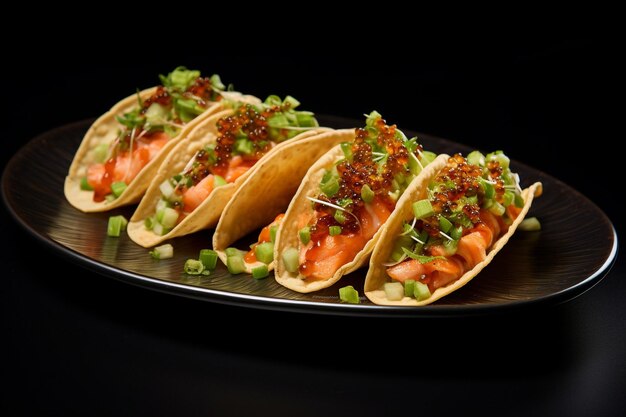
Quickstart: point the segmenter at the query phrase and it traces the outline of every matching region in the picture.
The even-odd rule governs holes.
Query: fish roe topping
[[[351,147],[351,158],[344,159],[336,166],[339,186],[338,190],[331,198],[323,192],[316,198],[322,201],[340,207],[351,213],[340,217],[342,222],[337,221],[335,215],[336,209],[328,205],[317,203],[313,207],[317,214],[316,220],[311,227],[311,235],[313,242],[323,238],[328,234],[329,227],[341,225],[342,234],[358,233],[360,226],[358,220],[361,212],[366,207],[362,195],[363,187],[367,185],[376,199],[387,207],[388,211],[393,211],[396,202],[388,195],[393,190],[394,178],[399,174],[407,177],[410,173],[408,165],[409,159],[409,150],[404,146],[403,136],[394,124],[390,126],[379,116],[364,128],[355,128],[355,139]],[[417,158],[421,159],[422,146],[417,143],[414,152]]]
[[[485,191],[481,183],[483,179],[483,171],[480,166],[471,164],[459,153],[449,158],[447,164],[436,176],[433,181],[435,185],[434,190],[430,199],[434,214],[418,222],[417,228],[423,227],[432,236],[439,236],[440,229],[439,216],[449,217],[460,211],[473,225],[481,222],[480,215],[481,207],[485,198]],[[495,189],[496,201],[501,201],[505,191],[504,183],[500,177],[503,171],[498,161],[489,161],[487,166],[489,181]]]
[[[164,86],[160,85],[154,93],[150,97],[143,101],[143,104],[140,113],[145,114],[149,107],[154,103],[156,103],[162,106],[166,107],[171,105],[171,95]]]
[[[194,82],[182,95],[187,98],[191,98],[196,100],[200,106],[204,107],[208,107],[208,102],[213,102],[220,101],[222,98],[221,94],[214,90],[213,86],[209,77],[198,77]]]
[[[282,110],[277,106],[273,106],[259,111],[253,105],[244,105],[238,109],[234,114],[220,119],[217,123],[218,133],[219,133],[214,151],[214,159],[210,168],[211,172],[218,175],[224,175],[228,169],[229,163],[233,156],[233,147],[242,132],[253,147],[253,152],[246,156],[246,159],[253,160],[258,160],[271,148],[272,144],[270,139],[270,135],[268,119],[274,114]]]

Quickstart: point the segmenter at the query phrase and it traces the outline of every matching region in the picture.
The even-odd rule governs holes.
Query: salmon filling
[[[518,177],[510,171],[508,158],[500,152],[489,154],[485,157],[474,151],[466,159],[458,154],[450,158],[447,164],[428,186],[428,198],[413,203],[413,221],[403,223],[403,230],[394,243],[386,274],[393,280],[415,288],[417,282],[422,290],[406,291],[420,300],[429,297],[431,293],[454,282],[485,259],[490,249],[499,238],[507,232],[509,226],[518,216],[523,205]]]
[[[248,172],[259,160],[276,146],[304,131],[317,127],[318,123],[311,112],[295,111],[300,102],[289,96],[282,100],[275,96],[269,96],[263,105],[239,104],[233,114],[219,119],[216,124],[218,135],[214,143],[208,144],[194,154],[183,171],[160,184],[161,198],[157,205],[155,215],[145,220],[146,228],[160,235],[164,235],[195,211],[218,187],[235,182]]]
[[[87,169],[87,175],[82,184],[83,190],[94,191],[93,200],[97,202],[117,198],[139,173],[161,150],[170,139],[177,136],[183,126],[208,109],[212,103],[221,99],[220,91],[224,88],[218,76],[214,75],[210,78],[202,78],[199,72],[180,67],[165,77],[161,77],[163,85],[159,86],[153,94],[145,100],[138,97],[138,107],[116,119],[120,125],[120,131],[115,141],[111,145],[103,144],[99,145],[94,149],[92,162]]]
[[[423,167],[435,158],[434,154],[424,151],[415,138],[409,139],[394,125],[388,125],[376,111],[367,116],[366,127],[356,129],[354,142],[341,144],[345,157],[326,170],[319,187],[320,193],[314,198],[309,198],[313,203],[312,213],[306,218],[301,218],[297,267],[287,266],[289,272],[297,272],[304,281],[328,280],[343,266],[353,261],[387,220],[396,206],[396,201]]]

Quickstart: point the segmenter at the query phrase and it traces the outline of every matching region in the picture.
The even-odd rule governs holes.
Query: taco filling
[[[284,213],[279,213],[272,222],[261,230],[256,243],[252,244],[249,251],[244,256],[244,262],[251,264],[257,262],[261,262],[269,264],[273,261],[274,251],[274,244],[277,231],[284,217]]]
[[[388,126],[379,113],[374,111],[367,117],[366,127],[356,129],[354,142],[341,144],[343,157],[326,170],[319,184],[319,191],[316,195],[308,197],[312,205],[312,211],[299,215],[299,248],[286,248],[282,253],[285,269],[291,273],[298,273],[300,278],[306,281],[328,280],[344,265],[352,261],[385,222],[394,209],[397,201],[412,180],[437,155],[425,151],[415,138],[409,139],[394,125]]]
[[[300,103],[290,95],[283,100],[276,96],[269,96],[262,105],[242,104],[230,115],[217,120],[218,135],[216,141],[205,146],[194,154],[183,171],[160,183],[161,197],[157,205],[155,214],[145,220],[145,227],[158,235],[166,234],[199,206],[211,193],[217,187],[234,182],[242,176],[273,148],[304,131],[317,127],[318,123],[312,112],[295,110]]]
[[[524,207],[518,175],[511,172],[509,166],[509,158],[499,150],[486,156],[475,150],[465,158],[459,154],[449,157],[446,166],[428,183],[427,198],[412,203],[413,219],[403,223],[401,233],[396,237],[390,257],[386,264],[386,273],[392,281],[385,284],[385,294],[388,300],[400,300],[407,295],[420,301],[429,298],[434,291],[452,283],[485,259],[492,245],[505,233]]]
[[[162,83],[151,96],[144,100],[137,94],[138,103],[136,108],[116,118],[119,125],[118,135],[112,143],[102,143],[96,147],[91,156],[86,176],[81,179],[81,189],[93,191],[93,201],[98,202],[117,199],[137,175],[159,152],[170,139],[178,135],[183,127],[222,98],[221,93],[225,89],[218,75],[214,75],[209,78],[201,76],[199,71],[178,67],[166,77],[160,76]]]

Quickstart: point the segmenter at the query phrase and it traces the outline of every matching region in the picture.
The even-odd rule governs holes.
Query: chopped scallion
[[[259,244],[255,248],[255,253],[257,260],[266,264],[270,264],[273,260],[274,244],[271,242],[264,242]]]
[[[352,153],[352,143],[348,142],[344,142],[340,144],[340,145],[345,157],[345,159],[351,162],[353,154]]]
[[[227,184],[227,181],[222,177],[218,175],[214,175],[214,187],[216,188]]]
[[[408,297],[412,297],[414,294],[414,289],[416,281],[414,280],[410,279],[405,281],[404,282],[404,295]]]
[[[244,262],[243,257],[239,256],[228,256],[227,259],[227,268],[229,272],[230,273],[234,275],[242,273],[245,271],[245,266]]]
[[[202,263],[205,269],[212,270],[216,268],[218,256],[217,252],[213,250],[209,249],[202,249],[199,254],[199,259]]]
[[[345,223],[346,219],[346,217],[343,211],[337,210],[336,210],[334,214],[334,218],[338,223],[343,224]]]
[[[115,182],[111,184],[111,190],[113,195],[117,198],[122,194],[127,187],[127,184],[122,181],[118,181],[120,182]]]
[[[184,265],[184,272],[189,275],[200,275],[204,270],[204,266],[202,262],[198,260],[194,259],[187,259]]]
[[[370,203],[374,200],[375,194],[368,184],[365,184],[361,189],[361,196],[362,200],[366,203]]]
[[[421,301],[430,297],[431,295],[430,291],[427,285],[421,282],[416,281],[414,285],[414,297],[419,301]]]
[[[404,288],[401,282],[388,282],[384,284],[384,291],[387,299],[391,301],[397,301],[401,300],[404,296]]]
[[[289,247],[283,251],[282,258],[285,268],[288,272],[293,273],[298,272],[299,268],[299,253],[297,249],[293,247]]]
[[[541,229],[541,225],[539,221],[536,217],[531,217],[524,219],[518,226],[519,230],[524,231],[540,231]]]
[[[267,265],[262,265],[251,269],[253,270],[252,271],[252,277],[255,279],[262,279],[268,277],[269,273],[269,271]]]
[[[308,244],[311,238],[310,231],[310,226],[306,226],[299,230],[299,236],[300,240],[304,245]]]
[[[113,216],[109,217],[108,222],[107,231],[107,235],[111,237],[119,237],[122,231],[126,229],[128,222],[125,217],[121,215],[116,215],[118,216]]]
[[[337,226],[335,225],[329,227],[329,232],[330,236],[334,236],[339,235],[341,234],[342,230],[341,226]]]
[[[153,258],[158,260],[172,258],[173,256],[173,246],[170,244],[165,244],[156,247],[151,251],[149,253]]]
[[[89,184],[87,177],[83,177],[82,179],[81,177],[80,189],[86,191],[93,191],[93,187]]]
[[[360,302],[358,291],[354,287],[350,285],[351,286],[346,286],[339,289],[339,299],[343,302],[354,304],[359,304]]]
[[[413,203],[413,210],[415,218],[419,220],[428,217],[432,216],[434,214],[434,210],[429,200],[425,199]]]

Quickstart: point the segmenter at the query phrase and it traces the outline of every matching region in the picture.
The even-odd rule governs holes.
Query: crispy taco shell
[[[297,141],[290,140],[270,155],[266,156],[254,166],[254,175],[249,176],[235,193],[224,209],[213,236],[213,249],[216,250],[221,260],[226,263],[225,249],[244,236],[272,222],[276,215],[285,211],[301,183],[309,167],[331,148],[342,142],[351,142],[354,138],[354,129],[336,130],[327,130],[317,129],[301,136]],[[258,262],[245,264],[246,273],[251,273],[252,269],[265,264]],[[271,271],[274,267],[274,261],[267,266]]]
[[[147,229],[144,225],[144,220],[154,214],[161,195],[160,184],[167,179],[181,172],[196,152],[206,145],[217,141],[216,122],[223,117],[232,114],[232,110],[227,110],[213,115],[190,132],[177,146],[164,161],[150,185],[128,225],[128,233],[132,240],[141,246],[150,247],[172,238],[189,234],[197,231],[215,226],[232,196],[247,179],[255,174],[256,168],[286,145],[317,134],[326,129],[320,128],[311,130],[298,135],[288,141],[276,146],[266,154],[252,167],[234,182],[215,188],[207,198],[190,214],[170,231],[163,235],[158,235]]]
[[[338,161],[344,157],[342,149],[336,146],[319,159],[308,171],[296,195],[290,204],[282,223],[278,230],[275,245],[274,259],[276,259],[275,274],[276,281],[280,284],[297,292],[306,293],[317,291],[328,287],[340,280],[342,276],[356,270],[366,264],[373,249],[385,227],[384,224],[357,254],[352,261],[343,265],[329,278],[325,280],[304,280],[302,275],[289,273],[285,268],[281,256],[282,252],[289,247],[299,248],[299,240],[298,231],[301,226],[299,220],[301,215],[312,211],[311,202],[307,197],[316,198],[319,194],[319,184],[326,170],[330,168]],[[447,156],[439,156],[430,164],[414,179],[412,184],[426,177],[430,178],[433,172],[438,171],[445,163]],[[396,207],[402,207],[407,195],[406,191],[397,201]]]
[[[71,205],[84,212],[99,212],[134,203],[140,200],[161,164],[170,152],[192,129],[215,113],[223,110],[223,106],[220,102],[216,102],[203,113],[185,125],[177,135],[169,140],[160,151],[137,175],[130,183],[120,197],[112,201],[93,202],[93,191],[80,190],[81,179],[87,174],[87,169],[95,148],[102,143],[110,144],[117,138],[119,126],[116,117],[133,110],[137,105],[137,95],[135,94],[120,101],[93,123],[85,135],[75,155],[65,180],[64,191],[66,198]],[[149,97],[156,91],[156,86],[138,93],[143,101]],[[229,97],[260,102],[256,97],[241,95],[229,92]]]
[[[397,207],[384,226],[382,234],[371,256],[369,269],[365,281],[364,291],[369,300],[378,305],[411,306],[421,306],[429,304],[457,290],[469,282],[484,268],[488,265],[497,253],[501,250],[511,237],[530,209],[534,198],[542,194],[542,185],[538,182],[523,190],[522,194],[525,204],[517,218],[509,227],[507,232],[499,237],[488,250],[486,258],[470,270],[464,273],[460,278],[444,287],[437,288],[428,299],[418,301],[414,298],[406,297],[397,301],[387,300],[383,286],[385,282],[390,282],[384,263],[388,260],[394,245],[394,240],[402,231],[403,222],[413,218],[413,212],[412,203],[428,197],[427,192],[428,183],[436,176],[437,172],[445,166],[447,160],[443,160],[438,169],[421,178],[409,186],[405,193],[406,198],[402,205]]]

